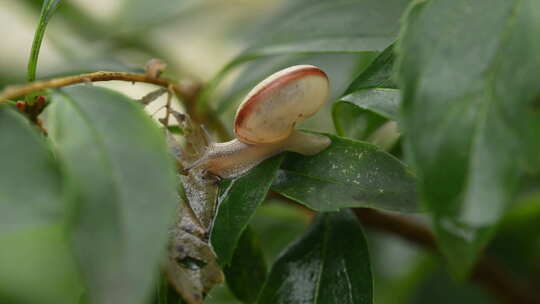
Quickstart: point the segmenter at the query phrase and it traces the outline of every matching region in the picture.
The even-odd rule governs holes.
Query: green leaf
[[[209,99],[209,95],[221,80],[234,68],[240,64],[267,56],[289,54],[326,53],[354,53],[380,51],[386,48],[395,38],[399,28],[399,19],[409,0],[327,0],[323,1],[303,1],[290,4],[284,8],[283,12],[270,20],[257,34],[258,39],[237,57],[222,69],[220,73],[212,80],[198,107],[204,107]]]
[[[40,49],[45,32],[47,26],[49,21],[53,15],[60,0],[43,0],[41,12],[39,21],[38,26],[35,33],[30,55],[28,66],[27,77],[29,82],[34,81],[36,77],[37,63]]]
[[[250,227],[265,241],[261,243],[266,259],[269,263],[275,261],[281,251],[285,248],[294,240],[304,233],[311,222],[311,214],[306,212],[302,207],[297,205],[275,200],[271,200],[259,206],[251,222]]]
[[[398,89],[376,88],[370,88],[357,91],[343,97],[333,105],[332,113],[335,129],[339,135],[355,139],[363,139],[368,140],[372,134],[383,127],[389,120],[396,120],[400,102],[400,93]]]
[[[468,274],[479,252],[490,238],[497,221],[504,213],[510,198],[516,190],[518,178],[524,167],[537,166],[540,149],[540,112],[538,108],[540,97],[540,87],[536,81],[540,76],[540,41],[536,38],[540,32],[540,2],[532,0],[514,1],[499,0],[459,1],[420,1],[410,9],[397,49],[399,56],[399,76],[403,91],[403,124],[406,135],[406,154],[419,170],[421,196],[434,215],[434,224],[439,243],[455,275],[462,278]]]
[[[150,2],[145,0],[123,0],[117,15],[114,19],[116,23],[116,30],[120,32],[126,32],[131,34],[136,33],[147,32],[157,26],[165,24],[169,24],[177,20],[182,20],[190,17],[189,13],[194,13],[197,9],[201,9],[205,2],[200,0],[185,0],[181,1],[171,0],[159,0]]]
[[[49,111],[48,124],[49,134],[55,145],[59,158],[63,161],[70,185],[71,195],[74,204],[71,237],[79,263],[88,286],[89,296],[95,303],[145,303],[168,239],[167,234],[178,199],[176,192],[177,186],[174,166],[165,143],[163,134],[138,104],[123,95],[107,89],[90,86],[76,86],[65,90],[53,97],[53,103]]]
[[[332,142],[330,147],[318,154],[307,157],[292,153],[288,153],[272,186],[273,190],[318,211],[334,211],[342,208],[357,207],[367,207],[406,212],[412,212],[417,211],[416,196],[416,179],[407,166],[389,154],[380,150],[372,144],[347,139],[327,134],[323,134],[331,138]]]
[[[410,300],[424,282],[427,276],[431,274],[436,266],[440,265],[439,260],[429,252],[424,251],[420,251],[399,239],[389,235],[380,235],[376,234],[372,236],[368,234],[367,238],[375,241],[369,244],[372,269],[374,281],[378,283],[374,285],[374,302],[383,304],[386,303],[399,304],[414,303]]]
[[[64,207],[62,180],[58,163],[54,161],[53,157],[48,147],[24,117],[3,104],[0,108],[0,137],[2,141],[0,148],[0,165],[2,169],[0,173],[0,235],[26,229],[31,229],[45,225],[58,224],[64,219]]]
[[[525,277],[532,285],[535,279],[536,274],[540,272],[540,265],[536,262],[540,254],[540,222],[540,192],[537,190],[520,197],[512,206],[501,221],[497,230],[497,234],[488,249],[489,253],[497,257],[513,271],[521,277]]]
[[[365,139],[389,120],[397,121],[400,97],[400,93],[395,84],[393,78],[394,63],[393,44],[386,49],[354,80],[346,91],[343,97],[333,105],[332,113],[335,127],[339,135],[345,136],[356,139]]]
[[[356,78],[346,90],[345,95],[350,94],[362,89],[371,88],[397,88],[394,79],[394,64],[395,60],[394,51],[394,45],[392,44],[379,54],[367,68],[359,75]]]
[[[385,119],[396,120],[399,107],[400,97],[400,93],[398,89],[380,88],[374,88],[361,90],[345,96],[341,98],[341,102],[346,102],[354,105],[361,109],[377,114]]]
[[[66,237],[64,228],[61,223],[57,223],[18,230],[12,233],[0,235],[1,248],[0,253],[0,303],[33,303],[56,304],[67,304],[76,303],[83,289],[79,274]]]
[[[237,244],[244,230],[247,226],[257,208],[264,199],[283,159],[283,156],[276,156],[262,163],[245,175],[231,180],[223,180],[220,185],[219,207],[212,231],[211,242],[221,265],[226,265],[230,264],[232,258]]]
[[[64,235],[65,207],[64,191],[59,167],[48,147],[23,116],[5,106],[0,106],[0,137],[2,141],[0,147],[0,219],[0,303],[74,303],[80,295],[81,287],[77,272]]]
[[[409,1],[406,0],[340,0],[336,1],[316,1],[304,2],[303,6],[297,7],[285,17],[277,16],[281,22],[271,22],[274,27],[267,27],[269,31],[260,35],[258,40],[241,55],[241,57],[250,57],[288,53],[329,52],[354,52],[382,50],[388,46],[395,37],[399,28],[398,19]]]
[[[258,304],[312,303],[323,304],[337,303],[342,304],[355,304],[372,303],[372,279],[367,245],[360,224],[354,215],[348,209],[337,213],[327,213],[319,215],[314,225],[302,238],[286,249],[274,265],[259,299]]]
[[[259,239],[253,230],[248,226],[243,232],[233,256],[230,265],[225,267],[224,270],[228,287],[238,299],[245,303],[255,303],[266,279],[267,272],[267,268]]]

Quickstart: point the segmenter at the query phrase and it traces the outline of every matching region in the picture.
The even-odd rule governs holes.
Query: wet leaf
[[[173,163],[167,149],[162,132],[137,103],[123,95],[107,89],[90,86],[76,86],[66,89],[54,96],[48,119],[49,134],[64,165],[70,186],[70,197],[73,202],[73,217],[70,235],[79,264],[88,287],[89,298],[98,303],[145,303],[153,285],[153,279],[167,242],[167,234],[178,199],[176,192],[177,186]]]
[[[416,193],[416,179],[407,166],[389,154],[380,150],[375,146],[369,143],[351,140],[332,135],[324,134],[332,139],[330,147],[318,154],[308,157],[293,153],[288,153],[272,186],[273,190],[318,211],[332,211],[350,207],[367,207],[406,212],[418,211]]]
[[[360,224],[354,215],[348,209],[337,213],[328,213],[320,214],[313,226],[304,236],[285,250],[273,266],[269,277],[259,298],[258,304],[312,303],[325,304],[355,304],[372,303],[372,279],[367,245]]]

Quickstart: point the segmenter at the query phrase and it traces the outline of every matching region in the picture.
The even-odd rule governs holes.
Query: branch
[[[511,303],[515,304],[522,303],[531,304],[536,303],[540,303],[540,295],[533,289],[529,286],[524,285],[514,277],[512,273],[494,257],[483,255],[476,265],[471,278],[478,283],[482,285],[496,295],[505,303]],[[433,235],[428,228],[405,217],[381,212],[372,209],[358,208],[352,209],[358,218],[364,225],[369,226],[382,231],[396,235],[410,242],[440,254]]]
[[[0,104],[11,99],[15,99],[37,91],[48,89],[57,88],[82,83],[118,80],[122,81],[148,83],[160,86],[166,88],[171,88],[180,100],[183,102],[187,112],[196,123],[208,123],[210,128],[216,131],[221,140],[228,139],[229,135],[227,130],[213,112],[198,113],[195,106],[200,88],[192,89],[183,88],[173,81],[165,78],[150,77],[144,74],[127,73],[119,72],[95,72],[41,81],[33,82],[26,85],[7,87],[4,91],[0,92]]]

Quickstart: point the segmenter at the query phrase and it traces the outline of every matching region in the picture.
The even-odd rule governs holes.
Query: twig
[[[209,127],[216,131],[217,134],[222,140],[230,138],[227,130],[213,112],[208,111],[201,113],[195,111],[195,106],[198,96],[199,89],[194,89],[190,90],[182,88],[169,79],[163,78],[150,77],[144,74],[116,72],[95,72],[89,73],[35,82],[25,85],[8,87],[0,93],[0,103],[26,95],[36,91],[62,87],[81,83],[105,81],[118,80],[132,82],[137,82],[148,83],[171,89],[185,105],[187,113],[191,116],[194,121],[198,123],[210,123]]]
[[[513,273],[493,257],[484,254],[479,260],[476,265],[471,278],[489,290],[505,303],[511,303],[516,304],[520,303],[529,304],[540,304],[540,295],[534,290],[515,279]],[[372,209],[358,208],[352,209],[364,225],[386,232],[396,235],[413,243],[433,251],[439,253],[433,235],[428,228],[405,217],[381,212]]]

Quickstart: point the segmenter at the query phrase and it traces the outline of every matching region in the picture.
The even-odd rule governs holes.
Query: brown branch
[[[195,106],[200,89],[196,86],[189,88],[184,88],[173,81],[165,78],[151,77],[145,74],[128,73],[118,72],[95,72],[41,81],[33,82],[26,85],[7,87],[4,91],[0,92],[0,103],[21,97],[34,92],[47,89],[58,88],[75,84],[93,82],[117,80],[123,81],[147,83],[157,85],[166,88],[170,88],[184,104],[187,112],[196,123],[210,123],[209,127],[214,130],[222,140],[229,138],[228,131],[221,123],[214,113],[208,111],[203,113],[197,112]]]
[[[150,83],[167,88],[171,82],[166,79],[149,77],[144,74],[137,74],[118,72],[93,72],[95,73],[90,73],[47,80],[33,82],[27,85],[7,87],[0,95],[0,103],[5,101],[8,99],[14,99],[36,91],[53,88],[58,88],[75,84],[81,83],[105,81],[116,80],[120,80],[134,82]],[[173,87],[175,94],[187,102],[191,101],[190,96],[176,86]]]
[[[482,285],[489,290],[505,303],[511,303],[515,304],[522,303],[527,304],[540,303],[540,295],[532,288],[515,279],[513,273],[493,257],[488,256],[484,254],[480,258],[473,271],[471,279]],[[372,209],[358,208],[352,209],[358,218],[364,225],[389,233],[396,235],[410,242],[435,252],[439,254],[434,237],[428,228],[403,216],[380,212]]]

